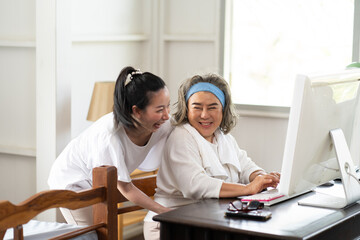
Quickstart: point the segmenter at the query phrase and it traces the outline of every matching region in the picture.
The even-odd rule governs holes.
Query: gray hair
[[[212,84],[219,88],[224,93],[225,97],[225,106],[223,106],[223,117],[222,121],[220,125],[220,129],[226,134],[230,132],[236,124],[237,119],[237,115],[233,104],[231,98],[231,94],[230,89],[228,84],[221,76],[214,74],[202,75],[204,76],[196,75],[188,79],[182,83],[178,91],[178,100],[176,104],[176,112],[173,114],[172,123],[176,126],[186,123],[188,123],[187,115],[188,111],[187,103],[185,97],[190,88],[197,83],[202,82],[207,82]]]

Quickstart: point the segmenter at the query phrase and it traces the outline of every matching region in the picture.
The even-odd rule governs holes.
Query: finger
[[[277,179],[278,182],[280,179],[280,175],[276,173],[272,173],[271,176]]]
[[[272,175],[276,177],[280,177],[280,174],[276,172],[271,172],[270,175]]]
[[[271,184],[270,184],[266,187],[270,187],[275,188],[279,185],[277,183],[273,183]]]
[[[274,175],[270,175],[270,174],[266,176],[265,177],[265,178],[269,178],[273,180],[271,181],[278,183],[280,179],[278,179],[280,178]]]

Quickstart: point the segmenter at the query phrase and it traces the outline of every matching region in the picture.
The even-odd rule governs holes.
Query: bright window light
[[[354,0],[232,0],[226,14],[230,20],[230,24],[226,24],[227,30],[225,52],[225,73],[230,81],[234,102],[239,104],[279,106],[290,106],[292,97],[294,80],[297,73],[305,73],[329,71],[336,69],[343,69],[352,62],[352,57],[354,10]]]

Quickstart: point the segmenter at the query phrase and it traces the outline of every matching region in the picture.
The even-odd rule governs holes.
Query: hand
[[[277,180],[280,180],[281,174],[277,172],[270,172],[269,175],[271,175],[277,178],[279,179]]]
[[[255,194],[261,191],[266,188],[271,187],[276,188],[280,180],[280,174],[275,172],[274,172],[267,174],[265,173],[259,174],[255,177],[253,181],[247,185],[248,190],[250,193],[251,194]]]
[[[161,207],[158,211],[157,213],[159,214],[167,212],[173,210],[172,208],[169,208],[161,206]]]

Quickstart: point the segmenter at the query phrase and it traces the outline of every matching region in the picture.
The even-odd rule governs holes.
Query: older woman
[[[218,75],[207,75],[205,76],[195,76],[183,83],[180,87],[176,112],[173,117],[173,122],[176,127],[170,135],[166,143],[163,157],[157,179],[157,190],[155,196],[155,201],[167,207],[172,208],[191,203],[203,198],[220,198],[254,194],[267,187],[277,187],[280,175],[276,173],[267,173],[248,158],[247,153],[239,148],[235,140],[229,133],[236,123],[236,116],[227,82]],[[159,223],[152,221],[153,212],[149,212],[145,220],[144,229],[145,239],[159,239]]]

